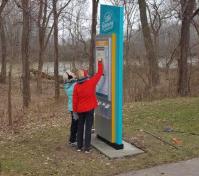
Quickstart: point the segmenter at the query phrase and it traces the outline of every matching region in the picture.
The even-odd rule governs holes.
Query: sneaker
[[[86,155],[87,154],[91,153],[91,150],[85,150]]]
[[[70,144],[72,147],[76,147],[77,146],[77,142],[72,142],[74,143],[70,143]]]
[[[82,150],[82,148],[77,147],[77,152],[81,152]]]

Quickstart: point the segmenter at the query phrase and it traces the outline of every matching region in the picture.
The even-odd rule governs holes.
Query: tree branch
[[[196,30],[196,31],[199,37],[199,27],[194,20],[193,18],[192,23],[193,25]]]
[[[68,6],[71,1],[72,0],[68,0],[68,2],[63,6],[59,9],[58,16],[60,16],[60,15],[64,9]]]
[[[199,15],[199,7],[193,14],[191,18],[192,19],[197,15]]]
[[[5,7],[8,1],[9,0],[2,0],[2,2],[0,6],[0,16],[1,14],[3,11],[3,10]]]

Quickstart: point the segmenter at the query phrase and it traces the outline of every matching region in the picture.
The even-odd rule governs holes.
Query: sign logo
[[[103,18],[102,27],[102,31],[105,32],[111,31],[114,27],[113,14],[110,12],[108,12],[104,14]]]

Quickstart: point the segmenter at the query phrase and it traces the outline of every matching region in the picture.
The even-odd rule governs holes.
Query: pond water
[[[71,70],[72,68],[72,63],[70,62],[59,62],[59,75],[64,75],[62,74],[68,70]],[[45,62],[43,66],[43,72],[44,72],[50,75],[54,75],[54,62]],[[82,68],[80,69],[86,69],[87,71],[88,67],[88,63],[82,62],[76,62],[75,65],[76,68],[78,69]],[[35,69],[37,69],[38,65],[36,62],[32,67]]]

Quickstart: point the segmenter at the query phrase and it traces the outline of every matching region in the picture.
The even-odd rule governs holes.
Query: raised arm
[[[103,64],[102,60],[98,60],[98,70],[96,74],[92,77],[91,77],[89,81],[93,83],[92,84],[96,85],[100,79],[103,74]]]

